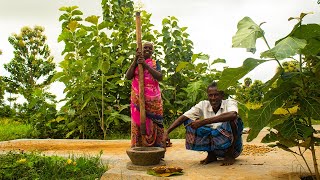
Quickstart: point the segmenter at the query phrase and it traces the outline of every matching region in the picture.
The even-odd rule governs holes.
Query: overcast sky
[[[267,49],[262,41],[258,39],[256,54],[247,53],[244,49],[231,48],[232,42],[232,36],[237,32],[237,22],[246,16],[251,17],[256,23],[267,22],[261,26],[265,31],[267,40],[272,47],[275,41],[287,35],[291,30],[296,21],[288,21],[288,17],[295,17],[299,16],[301,12],[315,12],[311,15],[308,15],[305,19],[305,23],[320,23],[320,5],[317,4],[317,0],[218,0],[141,0],[145,5],[145,9],[150,13],[152,13],[151,22],[155,25],[155,29],[160,30],[162,19],[168,16],[176,16],[179,20],[179,26],[184,26],[188,27],[187,31],[190,35],[190,39],[194,42],[194,49],[195,53],[203,52],[210,55],[211,60],[218,58],[226,59],[228,66],[233,67],[241,66],[244,59],[251,57],[259,58],[259,53]],[[13,57],[13,49],[7,39],[13,33],[19,33],[22,26],[30,26],[39,25],[45,27],[45,31],[52,54],[55,58],[55,62],[59,62],[63,59],[60,55],[63,49],[63,43],[57,43],[57,38],[61,31],[61,25],[58,20],[61,13],[58,9],[63,6],[77,5],[85,16],[94,15],[102,16],[101,0],[0,0],[0,48],[3,53],[0,57],[0,76],[7,75],[2,65],[9,62]],[[251,78],[266,81],[274,74],[274,63],[268,63],[269,68],[263,67],[259,67],[254,71],[249,74]],[[59,84],[52,89],[60,95],[62,91],[57,91]]]

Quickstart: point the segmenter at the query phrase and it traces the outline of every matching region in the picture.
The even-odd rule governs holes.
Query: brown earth
[[[110,153],[116,155],[121,154],[130,146],[130,142],[121,140],[114,141],[92,140],[86,140],[52,139],[21,139],[17,140],[0,142],[0,150],[7,151],[15,150],[16,151],[31,151],[50,152],[48,153],[54,152],[59,154],[62,153],[68,154],[71,153],[76,153],[76,154],[84,152],[90,154],[96,154],[101,151]]]
[[[172,147],[168,147],[164,160],[167,166],[177,166],[183,168],[184,175],[180,176],[174,176],[166,179],[249,179],[300,179],[299,177],[307,173],[306,168],[302,160],[292,154],[277,148],[270,148],[260,142],[262,137],[267,133],[263,130],[254,141],[250,142],[244,141],[244,150],[233,166],[220,166],[221,161],[216,162],[205,165],[200,165],[199,161],[206,157],[206,153],[186,150],[183,139],[173,139],[171,142],[173,143]],[[130,140],[83,140],[61,139],[20,139],[18,140],[6,141],[0,142],[0,153],[4,153],[10,151],[38,151],[50,155],[54,154],[66,157],[72,155],[97,155],[102,151],[103,153],[101,157],[104,164],[108,164],[110,169],[103,175],[101,179],[149,179],[158,179],[158,177],[147,175],[145,171],[136,171],[128,170],[126,167],[130,160],[126,154],[126,149],[130,148]],[[312,166],[311,156],[308,152],[305,154],[308,162]],[[319,154],[320,147],[317,147],[316,154]],[[247,135],[245,133],[244,139],[245,141]],[[316,128],[320,129],[320,126]]]

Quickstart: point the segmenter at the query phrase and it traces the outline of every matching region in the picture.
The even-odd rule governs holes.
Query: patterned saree
[[[131,110],[131,147],[140,146],[144,145],[145,146],[163,147],[162,139],[164,131],[163,124],[163,108],[160,89],[158,81],[154,79],[148,70],[144,69],[144,82],[145,100],[146,122],[146,135],[144,135],[145,143],[146,144],[142,144],[142,139],[140,131],[140,112],[139,105],[140,107],[139,100],[139,85],[138,66],[135,70],[134,77],[132,81],[131,94],[131,102],[130,106]],[[161,68],[157,65],[156,60],[148,59],[144,61],[151,67],[158,70]]]

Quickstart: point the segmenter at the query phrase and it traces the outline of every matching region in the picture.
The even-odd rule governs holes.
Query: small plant
[[[80,157],[76,158],[72,156],[67,159],[57,156],[46,156],[35,152],[31,153],[21,153],[7,152],[9,153],[0,155],[0,179],[60,179],[58,180],[67,179],[93,179],[100,178],[107,169],[107,167],[102,164],[100,160],[101,155],[96,157]]]

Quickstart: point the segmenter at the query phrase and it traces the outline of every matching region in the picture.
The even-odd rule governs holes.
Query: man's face
[[[223,93],[220,91],[215,87],[209,87],[208,90],[207,95],[208,93],[208,99],[210,103],[214,110],[218,110],[220,108],[222,100],[223,100]]]

